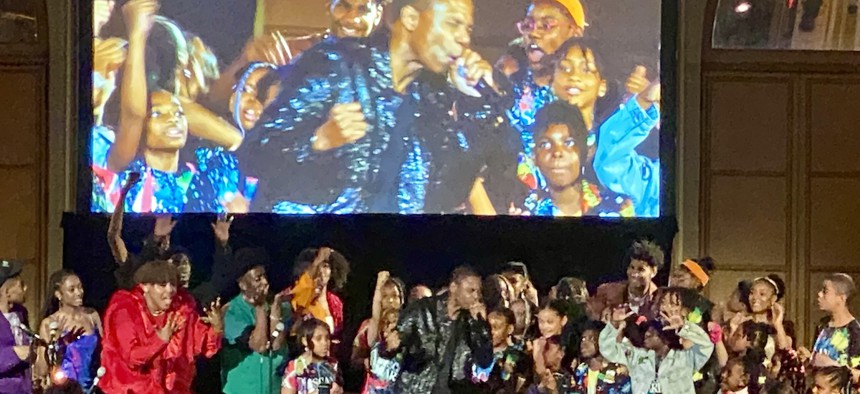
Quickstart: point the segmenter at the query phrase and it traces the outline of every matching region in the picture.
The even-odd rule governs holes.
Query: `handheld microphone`
[[[285,326],[283,322],[278,322],[275,327],[271,334],[271,337],[273,340],[278,338],[285,329]]]
[[[54,341],[57,336],[57,332],[59,328],[59,324],[55,321],[51,321],[49,324],[50,336],[51,341]]]
[[[60,361],[59,353],[58,334],[59,325],[57,321],[53,321],[49,323],[49,328],[50,332],[49,337],[49,342],[47,345],[46,355],[47,361],[50,366],[58,365]]]
[[[26,334],[32,341],[43,345],[47,345],[47,342],[23,323],[18,324],[18,328]]]
[[[99,382],[100,378],[102,378],[106,373],[106,367],[102,366],[98,368],[96,376],[93,381],[92,385],[88,391],[87,390],[87,394],[92,394],[97,386]]]
[[[486,77],[481,77],[476,83],[473,87],[478,93],[482,97],[490,97],[499,96],[499,93],[487,83]],[[459,65],[457,68],[457,74],[466,81],[467,78],[467,68],[463,65]]]

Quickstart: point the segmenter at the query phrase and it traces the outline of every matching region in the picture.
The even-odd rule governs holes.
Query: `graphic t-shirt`
[[[846,325],[841,327],[836,327],[824,326],[820,332],[813,348],[813,353],[818,353],[823,354],[835,361],[841,366],[852,368],[856,368],[860,367],[860,323],[855,319]]]
[[[330,388],[336,381],[337,375],[337,362],[333,360],[318,362],[307,361],[303,355],[288,363],[285,372],[282,387],[287,388],[295,389],[298,394],[308,394],[318,392],[321,386],[326,386]]]
[[[401,368],[401,358],[399,355],[392,358],[383,357],[380,353],[380,347],[381,343],[377,343],[371,350],[369,361],[370,370],[367,375],[365,386],[361,393],[366,394],[389,394],[394,393],[393,388],[393,384],[399,375]]]

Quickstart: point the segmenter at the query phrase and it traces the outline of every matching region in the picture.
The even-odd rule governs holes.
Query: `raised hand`
[[[318,251],[315,260],[316,263],[321,263],[329,260],[330,257],[332,252],[332,249],[328,247],[321,247]]]
[[[165,342],[169,342],[171,338],[184,324],[184,317],[180,316],[177,312],[171,312],[168,316],[165,325],[161,328],[156,331],[156,334]]]
[[[222,306],[220,296],[216,300],[211,303],[208,308],[203,308],[206,315],[206,319],[214,331],[219,332],[223,332],[223,325],[224,327]]]
[[[399,334],[397,330],[389,330],[384,335],[386,350],[391,351],[398,349],[400,347],[401,343]]]
[[[452,65],[449,70],[449,78],[454,86],[460,91],[465,94],[474,97],[481,97],[481,93],[474,87],[482,80],[491,87],[495,86],[493,78],[493,69],[491,64],[485,60],[476,52],[467,48],[462,55]]]
[[[487,314],[486,310],[486,306],[482,303],[475,303],[470,309],[470,313],[473,319],[485,319]]]
[[[273,301],[271,307],[270,316],[270,320],[277,322],[280,322],[282,319],[282,310],[281,306],[283,302],[283,293],[276,293],[273,298]]]
[[[609,320],[607,323],[611,324],[617,328],[623,327],[625,321],[632,313],[629,309],[628,305],[623,304],[614,307],[610,307],[611,309]]]
[[[813,355],[811,351],[807,348],[803,346],[801,346],[797,348],[797,355],[799,360],[803,363],[807,363],[811,361],[813,357]]]
[[[660,313],[665,323],[663,330],[665,331],[678,330],[682,328],[685,323],[685,319],[682,315],[678,313],[674,314],[670,314],[664,311]]]
[[[629,94],[639,94],[643,92],[651,83],[651,81],[647,79],[647,68],[641,65],[637,65],[628,77],[625,83],[625,88]]]
[[[390,273],[387,271],[380,271],[377,276],[376,289],[380,289],[385,286],[385,284],[389,281],[390,277]]]
[[[158,0],[129,0],[122,8],[124,19],[130,35],[143,33],[148,34],[154,22],[154,18],[160,7]]]
[[[369,126],[362,111],[361,104],[356,102],[351,103],[341,104],[334,105],[330,111],[328,119],[325,123],[316,130],[312,143],[312,149],[319,151],[325,151],[337,148],[349,144],[354,143],[365,136]]]
[[[98,72],[106,78],[120,68],[124,62],[126,57],[125,40],[113,37],[106,39],[95,39],[93,49],[93,71]]]
[[[772,325],[776,327],[783,326],[785,315],[785,309],[782,305],[778,303],[774,303],[771,309],[771,319]]]
[[[229,234],[230,228],[234,217],[227,215],[221,215],[217,218],[216,222],[211,224],[215,237],[218,242],[223,245],[227,245],[229,238]]]
[[[240,193],[226,193],[223,197],[221,203],[225,210],[230,213],[239,214],[244,214],[250,212],[250,201],[246,198]]]
[[[290,49],[288,41],[279,30],[266,35],[254,38],[247,43],[242,54],[244,62],[265,62],[281,66],[288,65],[293,56]]]
[[[156,217],[155,226],[153,232],[154,236],[158,238],[169,237],[173,230],[176,224],[176,222],[171,215],[160,215]]]
[[[675,293],[672,293],[667,296],[662,298],[660,306],[661,314],[664,313],[670,316],[676,316],[674,315],[682,316],[682,306],[679,294]]]
[[[75,325],[74,326],[65,328],[66,334],[61,337],[62,342],[68,345],[74,342],[81,336],[85,334],[86,330],[83,326]]]

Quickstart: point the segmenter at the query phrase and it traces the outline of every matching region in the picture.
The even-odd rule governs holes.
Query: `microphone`
[[[55,321],[51,321],[49,324],[50,336],[51,341],[54,341],[57,336],[57,332],[59,328],[59,324]]]
[[[484,77],[481,77],[476,83],[473,87],[480,95],[482,97],[488,97],[497,96],[500,94],[489,85]],[[459,65],[457,68],[457,73],[462,79],[467,79],[467,68],[463,65]]]
[[[97,386],[99,382],[100,378],[102,378],[106,373],[106,367],[102,366],[98,368],[96,376],[93,381],[92,385],[88,391],[87,390],[87,394],[92,394]]]
[[[47,345],[47,342],[23,323],[19,323],[18,328],[22,331],[34,342],[39,343],[43,345]]]
[[[59,324],[55,321],[51,321],[49,324],[49,328],[50,332],[49,337],[49,342],[47,345],[46,356],[48,364],[52,366],[58,365],[60,360],[59,353],[58,334]]]
[[[285,326],[283,322],[278,322],[275,327],[271,334],[271,337],[273,340],[278,338],[285,329]]]

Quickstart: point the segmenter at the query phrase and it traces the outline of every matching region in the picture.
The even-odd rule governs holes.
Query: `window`
[[[830,50],[851,51],[860,49],[860,35],[858,29],[858,0],[719,0],[713,31],[713,48],[726,49]]]
[[[36,41],[37,35],[37,30],[35,2],[31,1],[0,0],[0,43],[8,44],[23,43],[31,43]]]

